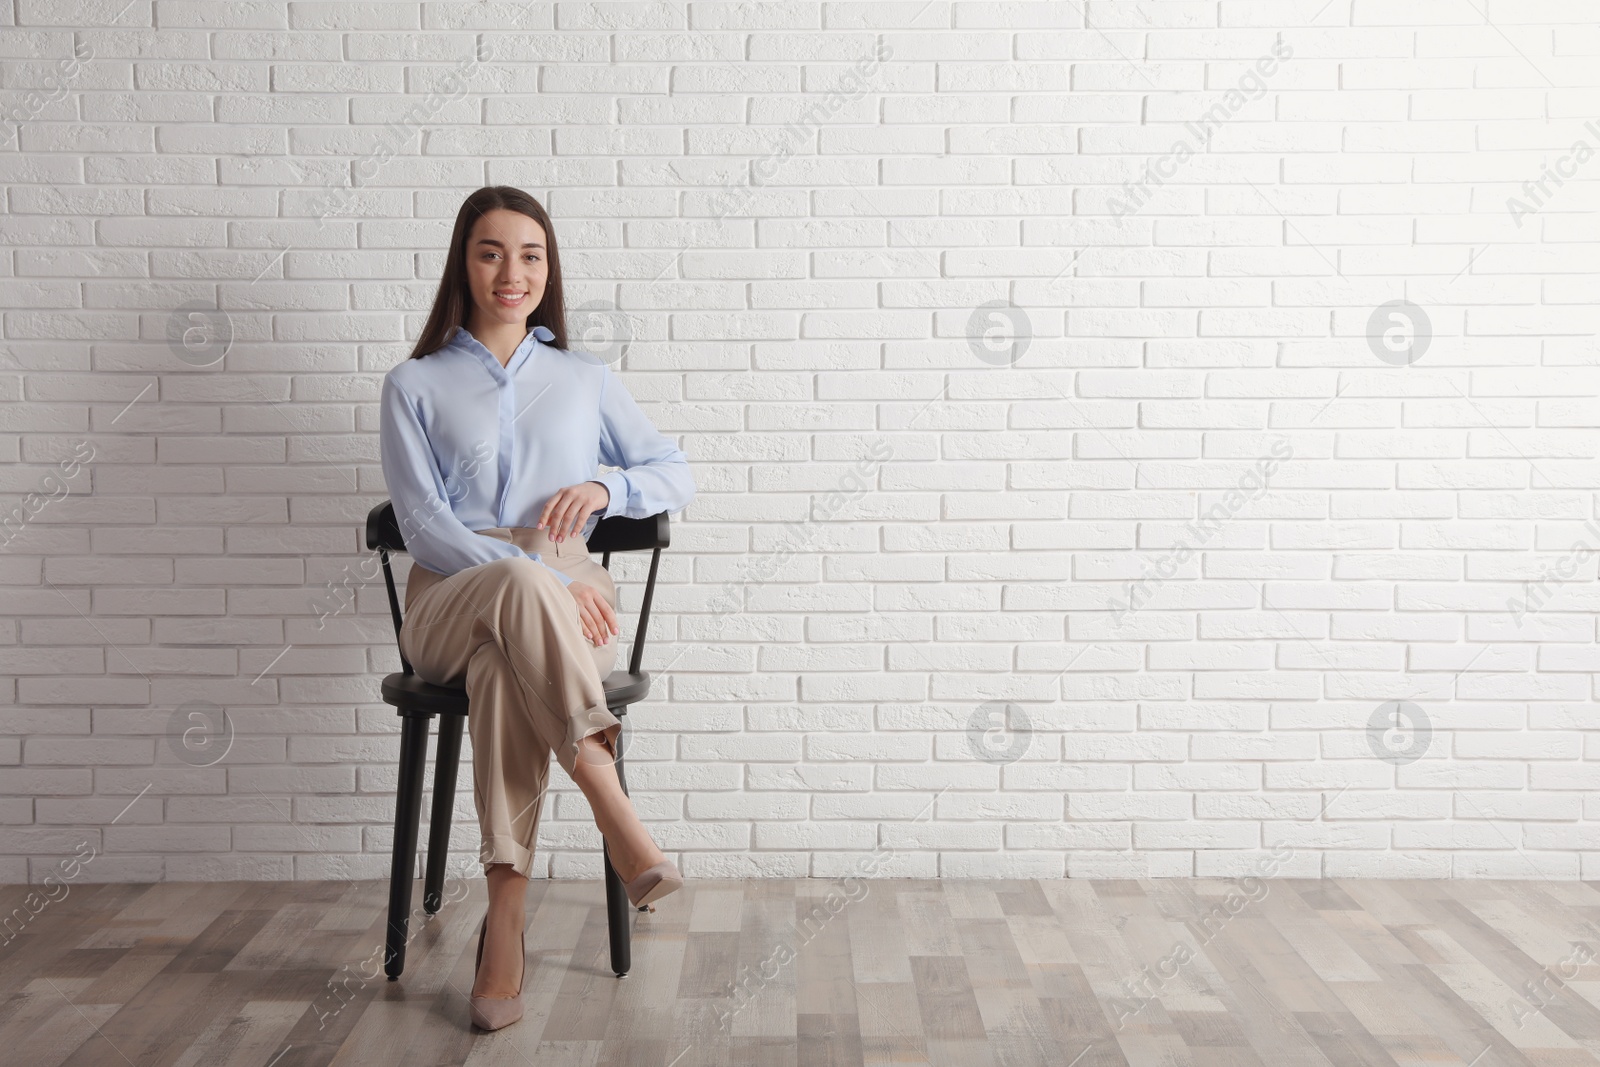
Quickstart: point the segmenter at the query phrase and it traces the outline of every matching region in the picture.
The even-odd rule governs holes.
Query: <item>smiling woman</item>
[[[522,903],[543,804],[550,751],[584,792],[632,903],[646,904],[682,886],[679,870],[654,844],[620,785],[613,761],[620,722],[607,708],[602,681],[616,659],[615,589],[607,571],[588,556],[587,536],[601,516],[644,517],[685,507],[696,492],[685,454],[656,429],[606,363],[567,351],[559,262],[551,221],[535,198],[503,185],[469,195],[457,217],[435,304],[411,357],[385,375],[381,399],[380,450],[384,475],[413,565],[407,583],[400,647],[423,681],[466,685],[477,805],[490,898],[471,1003],[474,1022],[490,1030],[520,1019]],[[599,475],[600,463],[620,469]]]

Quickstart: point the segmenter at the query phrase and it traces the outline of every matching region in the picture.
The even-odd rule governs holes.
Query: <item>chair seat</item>
[[[382,698],[387,704],[429,714],[448,715],[467,715],[469,703],[465,687],[443,686],[425,682],[419,675],[396,672],[386,676],[381,683]],[[603,682],[608,708],[625,712],[627,706],[645,699],[650,692],[651,676],[647,670],[636,674],[623,670],[613,670]]]

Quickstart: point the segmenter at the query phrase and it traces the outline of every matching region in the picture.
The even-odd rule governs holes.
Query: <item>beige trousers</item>
[[[598,647],[583,637],[577,601],[546,565],[596,589],[616,608],[615,586],[607,570],[591,558],[581,536],[554,544],[543,529],[494,528],[476,531],[541,555],[543,564],[524,558],[500,559],[443,577],[413,561],[407,581],[399,646],[422,680],[435,684],[464,684],[469,697],[468,727],[473,749],[474,794],[482,838],[479,855],[486,872],[491,863],[511,863],[518,874],[529,875],[548,778],[551,751],[570,776],[582,737],[601,732],[614,754],[622,723],[606,706],[602,681],[617,661],[617,634]]]

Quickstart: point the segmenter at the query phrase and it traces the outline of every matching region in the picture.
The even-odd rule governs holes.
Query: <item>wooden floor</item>
[[[386,1064],[631,1065],[646,1067],[933,1064],[966,1067],[1132,1065],[1566,1065],[1600,1063],[1600,887],[1589,883],[1291,880],[1261,881],[696,881],[635,920],[632,972],[621,980],[609,972],[602,892],[598,882],[530,882],[524,1020],[490,1035],[470,1029],[467,1007],[477,921],[485,908],[482,881],[414,933],[404,976],[392,984],[380,974],[385,888],[380,882],[57,885],[47,904],[40,887],[1,886],[0,1062],[9,1066]]]

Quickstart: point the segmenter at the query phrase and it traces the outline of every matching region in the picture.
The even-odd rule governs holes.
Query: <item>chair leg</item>
[[[455,796],[464,716],[442,715],[439,725],[435,763],[435,779],[424,883],[424,911],[431,916],[441,908],[451,829],[453,806]]]
[[[612,969],[618,977],[625,977],[631,967],[631,930],[628,920],[629,903],[624,885],[612,862],[608,847],[603,846],[604,870]],[[627,792],[623,769],[624,738],[627,731],[625,709],[611,709],[622,721],[623,725],[618,735],[616,757],[614,765],[625,796]]]
[[[608,847],[603,845],[604,861],[604,875],[607,903],[611,966],[617,977],[626,977],[631,965],[631,940],[628,919],[629,902],[622,882],[612,863]]]
[[[390,981],[397,980],[404,968],[417,846],[417,838],[427,738],[431,715],[401,710],[402,724],[388,919],[386,936],[385,971]]]
[[[628,723],[626,715],[626,708],[620,709],[611,709],[618,718],[621,725],[618,736],[616,757],[614,763],[615,768],[623,793],[628,796],[628,791],[626,783],[624,761],[628,729]]]

